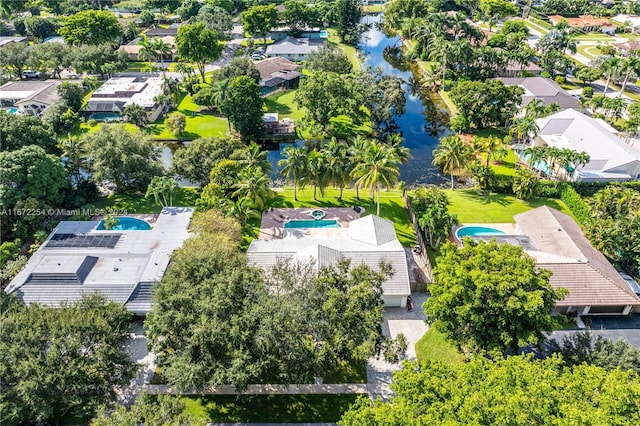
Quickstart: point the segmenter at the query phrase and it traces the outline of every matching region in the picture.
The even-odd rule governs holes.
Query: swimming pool
[[[15,107],[11,107],[9,108],[4,108],[2,109],[6,111],[10,114],[16,114],[18,111],[19,110]]]
[[[119,223],[115,226],[108,230],[151,230],[151,225],[147,222],[140,219],[128,217],[118,217]],[[105,230],[103,220],[102,219],[95,230]]]
[[[484,237],[489,236],[493,236],[506,235],[506,233],[500,230],[494,228],[481,226],[464,226],[457,229],[455,233],[456,240],[460,240],[466,236],[472,237],[477,236],[482,236]]]
[[[284,228],[287,229],[313,228],[341,228],[341,226],[337,220],[290,220],[284,224]]]
[[[328,38],[328,31],[322,30],[319,34],[321,38]]]
[[[103,121],[107,122],[112,121],[119,121],[123,118],[122,117],[120,113],[110,112],[98,112],[100,113],[95,113],[91,114],[90,118],[99,121]]]

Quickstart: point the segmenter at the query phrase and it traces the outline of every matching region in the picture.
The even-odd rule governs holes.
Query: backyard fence
[[[427,249],[422,233],[422,231],[416,219],[415,214],[411,206],[410,199],[405,188],[403,192],[403,196],[408,213],[416,236],[417,244],[413,250],[414,254],[422,261],[419,264],[423,273],[426,275],[426,282],[432,282],[432,267],[428,256]]]

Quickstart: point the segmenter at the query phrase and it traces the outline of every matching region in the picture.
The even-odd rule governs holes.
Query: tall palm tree
[[[272,166],[270,162],[267,158],[267,151],[262,150],[260,146],[254,142],[250,142],[247,148],[245,157],[239,162],[249,168],[257,168],[261,170],[264,174],[269,174],[272,170]]]
[[[387,145],[393,151],[397,158],[399,163],[404,163],[412,159],[409,148],[403,146],[404,142],[404,138],[398,133],[391,133],[385,141]]]
[[[246,198],[252,202],[259,211],[263,211],[267,202],[273,197],[273,191],[268,187],[269,179],[259,168],[245,168],[243,172],[241,173],[239,182],[233,186],[236,190],[231,196],[237,199]]]
[[[441,68],[441,87],[445,87],[445,82],[446,72],[448,64],[448,60],[450,53],[451,47],[451,43],[446,40],[445,38],[440,36],[433,40],[432,46],[429,52],[429,59],[433,60],[439,63]]]
[[[539,128],[534,118],[530,116],[525,116],[512,125],[510,129],[510,133],[516,136],[519,142],[521,141],[525,141],[536,136],[539,130]]]
[[[469,163],[473,156],[473,153],[470,146],[463,141],[459,135],[455,134],[446,136],[442,138],[439,145],[433,151],[434,158],[432,163],[441,169],[443,173],[451,175],[451,188],[454,189],[454,172],[458,169],[464,168]]]
[[[88,162],[84,140],[80,138],[73,138],[69,133],[68,138],[59,140],[58,147],[62,152],[60,157],[65,160],[65,165],[70,172],[73,184],[77,184],[81,179],[81,170]]]
[[[325,146],[323,150],[325,157],[325,163],[328,182],[333,185],[338,186],[340,191],[338,200],[342,200],[344,187],[349,183],[350,179],[349,173],[350,171],[348,166],[350,162],[347,153],[347,145],[343,142],[339,141],[334,137]]]
[[[137,42],[141,47],[138,53],[138,59],[148,62],[148,69],[150,73],[154,70],[154,63],[156,56],[156,52],[154,48],[153,44],[145,35]]]
[[[371,141],[368,146],[362,161],[356,165],[350,174],[357,179],[358,184],[374,193],[377,195],[377,215],[380,215],[380,189],[382,185],[388,189],[398,182],[399,173],[398,166],[399,162],[397,156],[391,148],[384,144],[377,141]]]
[[[316,202],[317,200],[317,189],[320,189],[321,195],[324,195],[324,191],[326,183],[327,174],[326,173],[326,159],[324,153],[314,150],[309,153],[307,159],[307,172],[308,180],[312,182],[314,186],[314,193],[313,197]]]
[[[256,210],[255,206],[251,200],[246,197],[235,200],[230,200],[229,209],[229,216],[234,218],[244,227],[250,219],[256,218],[260,218],[260,212]]]
[[[603,62],[602,66],[607,76],[605,87],[603,91],[603,96],[606,95],[610,82],[612,78],[622,65],[622,59],[614,56],[609,58]]]
[[[151,44],[151,48],[152,48],[155,54],[156,59],[160,59],[161,67],[163,73],[166,71],[164,67],[164,57],[172,53],[172,49],[171,45],[167,43],[161,38],[157,38],[152,40]]]
[[[498,158],[502,158],[507,154],[507,150],[504,142],[501,138],[494,136],[484,137],[486,138],[475,136],[473,142],[473,147],[474,151],[479,152],[486,153],[487,157],[486,158],[485,166],[488,170],[490,167],[492,157]]]
[[[360,135],[357,135],[351,142],[348,148],[348,154],[350,155],[351,161],[352,166],[350,172],[356,167],[356,165],[364,161],[364,156],[368,145],[371,141]],[[359,193],[359,189],[360,185],[356,182],[355,184],[356,192],[356,199],[360,201]]]
[[[305,179],[308,164],[307,151],[301,148],[297,149],[293,146],[287,146],[283,151],[284,158],[278,162],[278,166],[281,167],[280,175],[293,182],[294,188],[294,200],[298,202],[297,195],[297,187],[299,183],[304,183],[304,177]]]
[[[618,98],[621,97],[627,85],[629,79],[632,72],[637,72],[640,67],[640,57],[634,56],[629,56],[623,61],[622,65],[622,69],[626,70],[625,76],[619,93],[618,94]]]
[[[543,113],[545,108],[543,100],[539,98],[535,97],[525,106],[525,114],[534,118],[540,118]]]

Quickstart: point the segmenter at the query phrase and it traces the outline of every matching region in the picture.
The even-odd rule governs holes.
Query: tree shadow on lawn
[[[470,203],[477,204],[488,205],[493,204],[497,204],[501,206],[508,206],[513,202],[514,198],[510,195],[493,193],[491,194],[484,194],[481,192],[476,192],[472,190],[461,191],[461,198]]]
[[[269,112],[276,112],[280,114],[291,114],[292,110],[290,106],[279,102],[280,95],[276,94],[270,99],[269,97],[264,99],[265,104]],[[282,92],[282,95],[286,94],[288,92]]]

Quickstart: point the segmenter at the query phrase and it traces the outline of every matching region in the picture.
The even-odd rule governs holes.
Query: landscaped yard
[[[484,195],[475,190],[469,189],[462,190],[446,190],[447,195],[451,204],[449,208],[450,212],[456,214],[460,223],[513,223],[513,215],[544,205],[557,209],[567,214],[571,215],[570,211],[561,200],[546,198],[537,198],[527,201],[518,200],[514,196],[503,194],[494,194]]]
[[[126,192],[122,193],[112,194],[107,197],[100,198],[94,205],[96,209],[113,209],[119,212],[125,211],[130,214],[135,213],[139,214],[148,213],[159,213],[161,210],[161,206],[157,205],[153,197],[147,199],[141,194]],[[187,188],[179,187],[173,195],[173,206],[194,206],[196,200],[199,196],[199,188]]]
[[[209,422],[216,422],[263,423],[267,422],[280,423],[325,422],[334,422],[340,419],[343,414],[358,398],[358,394],[310,394],[308,395],[242,395],[237,397],[233,395],[216,395],[197,397],[184,397],[185,411],[195,416],[205,424]]]
[[[360,56],[355,47],[351,46],[341,43],[336,31],[333,29],[329,29],[329,36],[328,40],[329,44],[333,45],[341,49],[351,62],[355,71],[361,68]]]
[[[360,200],[356,199],[356,189],[345,189],[342,201],[338,201],[339,190],[335,188],[327,188],[323,197],[318,190],[318,201],[313,200],[313,186],[307,186],[302,190],[298,188],[298,201],[293,201],[293,187],[288,187],[278,193],[277,199],[271,204],[274,207],[350,207],[357,205],[365,208],[365,214],[376,214],[376,204],[366,190],[360,190]],[[409,220],[401,190],[392,190],[388,191],[382,190],[380,194],[381,201],[380,216],[394,222],[395,227],[398,238],[404,246],[413,246],[416,242],[412,226]]]
[[[433,361],[443,361],[452,364],[459,364],[464,362],[464,356],[458,351],[456,347],[445,339],[444,335],[437,330],[432,326],[416,344],[416,353],[418,361],[424,361],[428,360]]]

